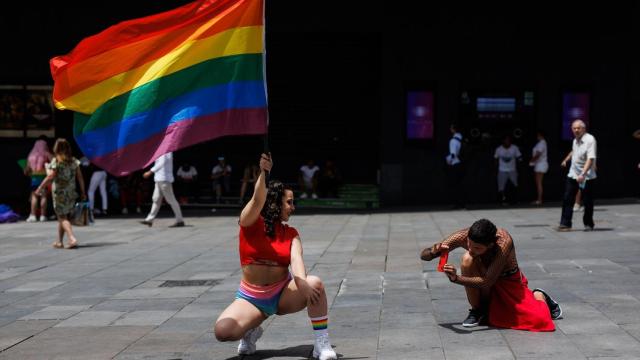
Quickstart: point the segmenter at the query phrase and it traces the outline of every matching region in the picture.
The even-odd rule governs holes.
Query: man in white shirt
[[[310,159],[305,165],[301,166],[300,170],[299,183],[300,187],[303,192],[299,198],[304,199],[308,197],[308,192],[311,191],[311,195],[313,199],[317,199],[317,181],[319,173],[319,167],[314,164],[314,160]]]
[[[173,170],[173,156],[171,152],[161,156],[155,160],[154,165],[151,169],[143,174],[144,179],[154,176],[155,187],[152,198],[152,208],[145,220],[140,222],[151,227],[161,207],[163,198],[169,203],[176,218],[176,222],[169,227],[181,227],[185,226],[182,216],[180,207],[174,195],[172,185],[174,181]]]
[[[512,144],[511,136],[506,136],[503,141],[503,144],[496,149],[494,157],[498,162],[498,176],[497,174],[498,190],[499,196],[502,203],[506,203],[507,199],[504,191],[508,180],[510,181],[517,190],[518,184],[518,175],[516,162],[521,160],[522,155],[518,147]]]
[[[597,145],[595,137],[586,132],[586,125],[581,119],[577,119],[571,124],[571,129],[575,137],[572,144],[572,150],[561,163],[561,167],[566,167],[569,160],[571,160],[571,164],[568,171],[563,202],[562,214],[560,224],[557,229],[559,231],[568,231],[572,228],[573,205],[579,187],[582,193],[582,203],[584,207],[583,223],[585,231],[593,231],[594,227],[593,214],[593,188],[596,177],[596,155]]]
[[[177,191],[179,196],[179,200],[180,204],[184,204],[188,203],[189,197],[197,199],[197,178],[198,174],[196,168],[185,161],[179,168],[176,174],[177,180],[176,178]]]
[[[454,202],[453,207],[456,209],[465,207],[465,193],[462,184],[464,177],[464,169],[463,164],[460,158],[460,152],[462,147],[463,137],[456,124],[451,124],[450,130],[452,137],[449,141],[449,152],[446,157],[446,177],[448,192],[448,197]]]
[[[230,180],[232,169],[223,156],[219,156],[217,165],[213,167],[211,174],[212,183],[214,190],[216,194],[216,202],[221,203],[222,189],[224,185],[224,191],[227,195],[230,191]]]

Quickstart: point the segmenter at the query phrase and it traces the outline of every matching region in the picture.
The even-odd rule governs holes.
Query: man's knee
[[[232,319],[221,319],[216,322],[214,329],[214,333],[217,340],[223,342],[230,341],[234,341],[240,339],[244,334],[240,334],[239,327],[236,321]]]
[[[465,272],[469,272],[472,268],[473,270],[474,265],[473,261],[474,261],[473,257],[470,255],[468,251],[463,254],[463,255],[461,259],[461,271]]]

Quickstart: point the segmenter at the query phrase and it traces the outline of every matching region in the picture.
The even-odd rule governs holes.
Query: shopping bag
[[[74,206],[73,214],[71,223],[76,226],[86,226],[93,222],[92,215],[89,206],[89,202],[77,202]]]

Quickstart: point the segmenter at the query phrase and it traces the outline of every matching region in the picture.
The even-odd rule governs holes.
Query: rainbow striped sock
[[[327,333],[328,321],[328,316],[321,316],[323,317],[310,318],[314,331],[315,334]]]

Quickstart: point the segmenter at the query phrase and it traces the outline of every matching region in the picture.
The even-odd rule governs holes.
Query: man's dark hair
[[[486,219],[480,219],[472,224],[468,232],[468,237],[474,242],[479,243],[483,245],[489,245],[496,242],[496,234],[497,230],[495,225],[490,221]]]
[[[458,124],[457,123],[453,123],[450,125],[451,126],[449,127],[455,131],[460,131],[460,128]]]

